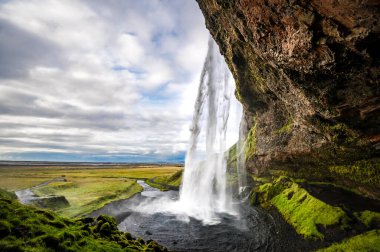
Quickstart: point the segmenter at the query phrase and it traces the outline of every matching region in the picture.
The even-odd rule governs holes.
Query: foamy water
[[[238,215],[233,206],[231,192],[227,191],[226,178],[227,158],[226,153],[231,144],[237,142],[239,133],[238,127],[241,115],[241,106],[234,96],[235,86],[230,72],[214,40],[210,38],[208,46],[208,51],[201,75],[199,88],[194,111],[191,129],[191,136],[185,162],[185,167],[179,199],[174,199],[166,197],[162,197],[144,202],[135,207],[134,211],[139,211],[151,214],[161,212],[171,213],[186,221],[191,217],[201,220],[205,224],[214,224],[219,222],[221,214]],[[230,113],[235,121],[229,123]]]

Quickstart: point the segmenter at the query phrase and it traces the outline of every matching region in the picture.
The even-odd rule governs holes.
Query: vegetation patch
[[[289,117],[286,123],[279,129],[274,132],[277,133],[287,133],[291,131],[293,127],[293,118],[291,117]]]
[[[154,187],[164,191],[172,189],[171,190],[175,189],[178,190],[182,182],[182,181],[183,169],[179,170],[173,174],[164,176],[160,176],[146,181],[146,183]]]
[[[95,167],[97,166],[77,166],[64,165],[60,166],[10,166],[0,168],[0,184],[5,190],[14,191],[33,187],[46,181],[60,177],[62,177],[78,186],[82,186],[88,182],[101,184],[106,181],[126,179],[149,179],[160,176],[165,176],[182,169],[182,167],[177,165],[114,165]]]
[[[333,174],[350,180],[359,182],[361,184],[372,186],[380,184],[380,164],[379,160],[364,160],[358,161],[351,165],[343,165],[329,166],[328,171]]]
[[[257,121],[255,117],[254,122],[255,120],[254,126],[250,129],[248,133],[247,138],[244,145],[245,147],[245,156],[246,160],[252,159],[253,158],[256,151],[256,144],[257,142],[256,135]]]
[[[323,239],[324,236],[318,229],[319,224],[325,228],[334,225],[340,225],[343,229],[347,224],[349,219],[341,208],[332,206],[325,203],[310,195],[306,190],[302,188],[296,183],[292,183],[291,187],[285,189],[278,195],[272,198],[271,202],[291,225],[295,228],[297,232],[306,238]]]
[[[232,171],[236,172],[237,165],[238,155],[239,154],[237,150],[237,143],[235,143],[228,151],[227,168],[229,172],[233,172]]]
[[[352,251],[359,252],[376,251],[380,251],[380,231],[379,229],[377,230],[372,230],[362,234],[355,236],[351,238],[347,239],[340,243],[336,243],[331,246],[330,247],[318,250],[318,252],[331,252]]]
[[[51,167],[41,166],[32,166],[26,167],[20,166],[0,168],[0,185],[6,187],[7,190],[18,190],[38,185],[44,182],[58,178],[66,180],[64,181],[55,181],[43,186],[34,187],[33,192],[38,195],[45,198],[41,201],[35,203],[39,206],[57,210],[57,212],[67,217],[77,217],[86,215],[101,207],[113,201],[117,200],[126,199],[141,191],[142,187],[136,182],[136,179],[149,179],[160,176],[168,176],[182,169],[178,166],[149,165],[143,166],[129,166],[109,166],[105,167],[83,166],[55,166]],[[67,200],[69,204],[60,204],[59,206],[52,201],[59,199],[50,195],[62,196]],[[63,203],[62,200],[57,203]]]
[[[308,239],[318,239],[322,240],[325,235],[321,232],[320,227],[326,228],[337,225],[343,229],[347,227],[349,218],[341,208],[332,206],[312,196],[303,188],[293,181],[286,177],[280,177],[272,183],[266,183],[260,186],[251,193],[250,199],[252,204],[260,204],[265,207],[272,205],[275,206],[287,222],[294,227],[297,233]]]
[[[168,250],[153,241],[146,242],[140,238],[134,238],[128,233],[124,233],[118,230],[115,221],[112,217],[102,215],[97,218],[84,218],[72,220],[60,216],[53,212],[39,209],[29,206],[25,206],[16,201],[9,193],[0,190],[0,251],[8,252],[27,251],[102,251],[106,252],[131,251],[166,251]]]
[[[32,200],[32,204],[38,207],[51,209],[56,210],[63,208],[69,207],[70,205],[66,198],[64,196],[54,195],[50,195],[48,196],[40,197]]]
[[[355,213],[354,212],[355,217],[368,227],[373,227],[380,226],[380,213],[367,210],[364,211]]]
[[[43,195],[56,194],[57,192],[71,188],[78,188],[78,186],[76,183],[72,182],[64,181],[65,182],[58,181],[60,182],[52,182],[47,185],[34,190],[37,194]]]

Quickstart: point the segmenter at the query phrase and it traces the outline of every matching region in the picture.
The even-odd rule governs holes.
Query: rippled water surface
[[[118,226],[121,231],[129,231],[133,236],[141,237],[147,240],[152,239],[167,247],[169,250],[178,251],[278,251],[277,244],[276,227],[271,216],[257,208],[252,207],[245,203],[239,203],[236,207],[240,213],[240,217],[225,215],[220,216],[220,223],[211,225],[205,225],[199,220],[192,218],[185,219],[181,216],[165,212],[136,211],[136,207],[142,202],[148,204],[162,198],[170,198],[174,200],[178,197],[178,192],[173,191],[161,192],[147,185],[143,181],[138,181],[144,188],[143,192],[130,199],[111,203],[91,214],[91,216],[97,216],[100,214],[107,214],[115,217],[118,223]]]

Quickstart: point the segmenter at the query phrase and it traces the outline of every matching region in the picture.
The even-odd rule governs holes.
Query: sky
[[[126,162],[183,161],[190,134],[189,130],[200,73],[206,53],[209,34],[204,25],[204,19],[196,1],[181,0],[36,0],[0,0],[0,160],[18,160]]]

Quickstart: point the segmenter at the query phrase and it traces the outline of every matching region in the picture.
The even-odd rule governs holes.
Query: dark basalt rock
[[[286,0],[197,0],[205,18],[207,27],[218,44],[235,79],[237,86],[236,95],[243,105],[249,133],[247,149],[248,158],[247,167],[257,175],[272,174],[275,169],[293,176],[319,180],[331,180],[335,183],[356,188],[370,197],[379,199],[380,175],[379,157],[380,143],[380,106],[379,59],[380,1]],[[365,160],[371,163],[373,173],[366,175],[366,166],[356,165],[359,160]],[[351,174],[328,168],[339,166],[345,171],[355,166],[360,167]],[[375,182],[365,183],[368,177],[373,178]]]

